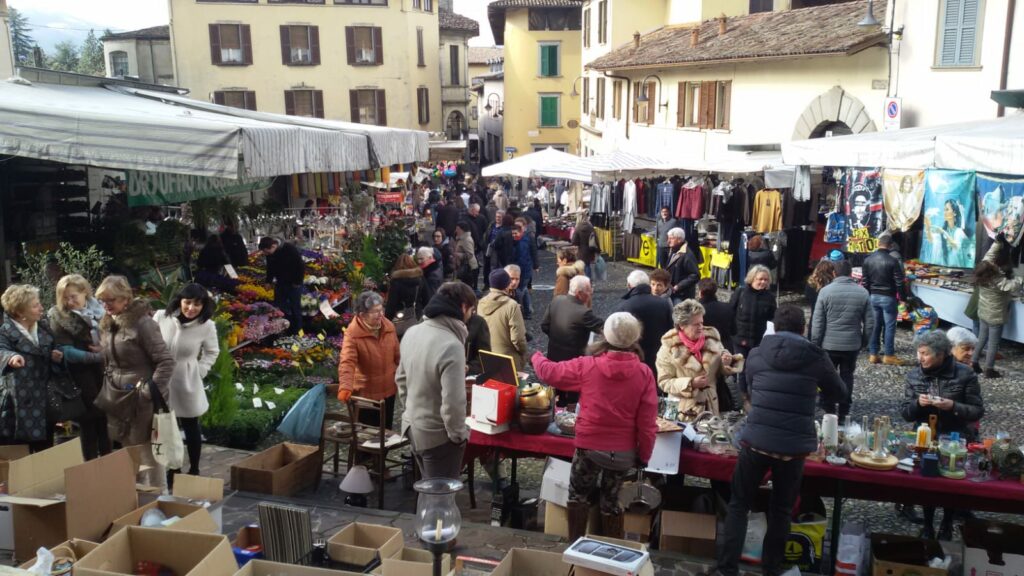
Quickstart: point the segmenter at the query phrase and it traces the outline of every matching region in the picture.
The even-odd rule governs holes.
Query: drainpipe
[[[1008,71],[1015,13],[1016,0],[1008,0],[1004,39],[1001,68],[999,90],[1007,90]],[[1005,114],[1005,106],[999,103],[997,111],[997,117],[1003,117]]]
[[[609,74],[608,72],[603,72],[603,75],[607,78],[623,80],[625,81],[626,93],[625,120],[625,135],[628,141],[629,135],[631,109],[629,105],[629,97],[632,91],[632,80],[626,77]]]

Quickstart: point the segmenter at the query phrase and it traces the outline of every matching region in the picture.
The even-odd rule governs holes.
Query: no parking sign
[[[884,131],[893,130],[897,130],[901,128],[902,110],[902,103],[901,98],[891,98],[885,98],[883,126]]]

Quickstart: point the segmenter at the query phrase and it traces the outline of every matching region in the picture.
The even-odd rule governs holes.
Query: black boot
[[[935,540],[934,522],[935,508],[928,506],[923,507],[924,512],[923,527],[921,533],[921,538],[928,540]]]
[[[601,512],[601,535],[607,537],[619,539],[624,539],[624,517],[622,513],[610,514]]]
[[[588,503],[570,501],[568,504],[568,539],[571,544],[581,537],[586,535],[590,509]]]
[[[952,539],[953,516],[954,512],[949,509],[945,509],[943,517],[938,534],[938,539],[944,541],[951,541]]]

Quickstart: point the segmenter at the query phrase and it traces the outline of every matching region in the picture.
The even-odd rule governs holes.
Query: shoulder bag
[[[75,421],[79,420],[85,415],[86,407],[82,399],[81,389],[70,375],[67,363],[63,361],[59,367],[55,366],[51,368],[51,373],[47,388],[47,403],[48,421],[53,422],[64,422],[70,420]]]

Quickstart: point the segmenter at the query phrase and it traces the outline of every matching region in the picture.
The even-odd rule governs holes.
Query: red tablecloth
[[[511,429],[510,431],[496,435],[489,435],[476,431],[471,431],[471,436],[468,443],[471,452],[474,448],[495,448],[511,456],[539,457],[554,456],[568,459],[572,458],[575,452],[574,439],[545,433],[538,435],[525,434],[517,429]]]

